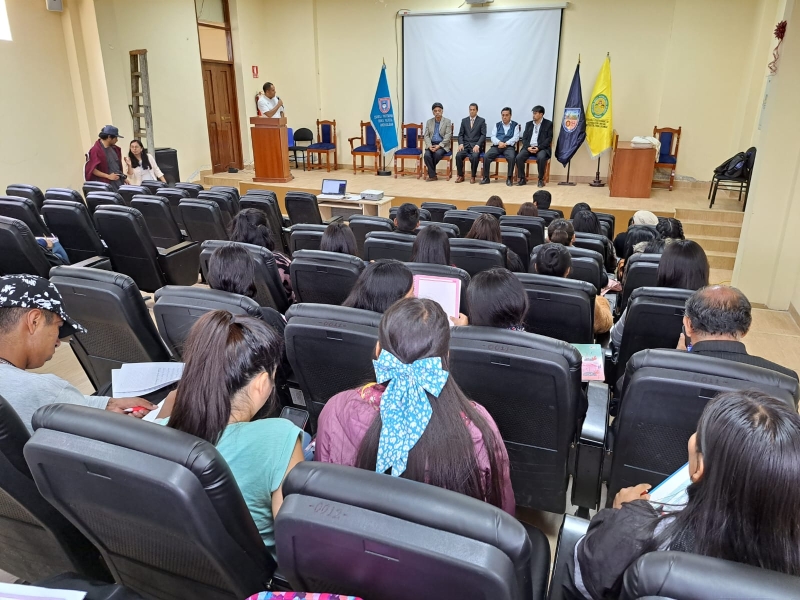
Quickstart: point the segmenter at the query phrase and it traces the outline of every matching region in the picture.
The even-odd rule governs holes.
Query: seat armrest
[[[197,242],[185,241],[165,249],[163,248],[157,248],[159,256],[168,256],[176,252],[179,252],[184,249],[188,247],[199,243]]]
[[[158,261],[168,285],[179,285],[190,286],[196,284],[198,279],[201,245],[197,242],[183,242],[166,249],[158,249]]]
[[[342,220],[344,218],[340,215],[339,215],[323,221],[323,224],[328,225],[332,223],[338,222]]]
[[[615,292],[609,292],[604,296],[609,303],[612,315],[616,314],[617,305],[619,298],[619,294]]]
[[[579,436],[576,461],[573,475],[572,496],[572,504],[581,508],[585,515],[585,510],[595,510],[599,504],[600,500],[603,461],[605,450],[608,425],[608,416],[610,396],[608,384],[600,382],[590,382],[588,389],[588,409]]]
[[[361,140],[360,136],[356,136],[354,137],[348,138],[348,141],[350,144],[351,151],[353,151],[354,147],[354,143],[353,145],[354,140]]]
[[[564,600],[563,584],[566,580],[568,565],[572,563],[576,544],[585,535],[589,525],[588,520],[565,514],[559,533],[553,563],[553,574],[551,579],[548,600]]]
[[[282,223],[285,228],[291,227],[292,224],[290,219],[288,217],[281,215]]]
[[[112,271],[110,259],[107,257],[99,256],[95,256],[73,264],[72,266],[79,267],[87,267],[104,270]]]

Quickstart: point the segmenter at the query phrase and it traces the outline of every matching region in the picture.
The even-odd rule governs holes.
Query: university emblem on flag
[[[581,112],[581,108],[565,108],[562,127],[568,133],[573,131],[577,128],[580,118]]]
[[[603,117],[608,110],[609,106],[609,102],[607,97],[602,94],[598,94],[594,99],[591,104],[591,112],[593,117],[599,119]]]
[[[378,103],[379,109],[381,113],[385,114],[389,112],[391,108],[391,98],[379,98]]]

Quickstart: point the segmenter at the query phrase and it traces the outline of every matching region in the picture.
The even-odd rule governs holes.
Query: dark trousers
[[[429,149],[425,150],[424,159],[425,165],[427,166],[429,178],[436,176],[436,165],[443,157],[446,152],[444,148],[440,147],[434,153]]]
[[[465,159],[469,158],[471,165],[471,175],[474,179],[477,175],[477,171],[480,161],[480,152],[473,152],[474,144],[464,143],[464,149],[457,152],[456,157],[456,161],[457,173],[459,177],[464,177],[464,163]]]
[[[488,179],[490,171],[489,170],[491,162],[501,155],[507,160],[508,166],[508,171],[507,178],[509,179],[513,178],[514,164],[516,154],[513,146],[507,146],[503,149],[493,145],[485,154],[483,169],[483,178]]]
[[[551,155],[551,149],[542,149],[536,154],[535,158],[537,162],[538,175],[538,179],[543,182],[546,169],[547,163]],[[526,147],[521,150],[516,159],[516,163],[518,176],[521,179],[525,177],[525,171],[526,163],[531,156],[532,156]]]

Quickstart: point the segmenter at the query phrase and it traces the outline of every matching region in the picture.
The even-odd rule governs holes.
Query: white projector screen
[[[432,117],[431,107],[434,102],[442,102],[444,114],[453,121],[457,135],[461,118],[468,116],[469,103],[479,104],[479,114],[487,120],[487,137],[493,125],[500,120],[501,109],[506,106],[512,107],[513,120],[523,125],[531,118],[531,108],[540,104],[546,109],[545,118],[553,119],[562,9],[551,9],[510,11],[491,11],[471,13],[405,15],[403,22],[403,122],[424,122]]]

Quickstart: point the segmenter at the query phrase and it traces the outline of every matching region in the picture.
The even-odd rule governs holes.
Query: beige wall
[[[5,84],[0,99],[0,112],[3,116],[0,126],[0,193],[11,183],[30,183],[41,188],[78,185],[82,181],[83,153],[87,150],[82,147],[78,128],[64,33],[60,14],[46,11],[44,2],[34,2],[27,0],[6,0],[13,41],[0,41],[0,71]]]

